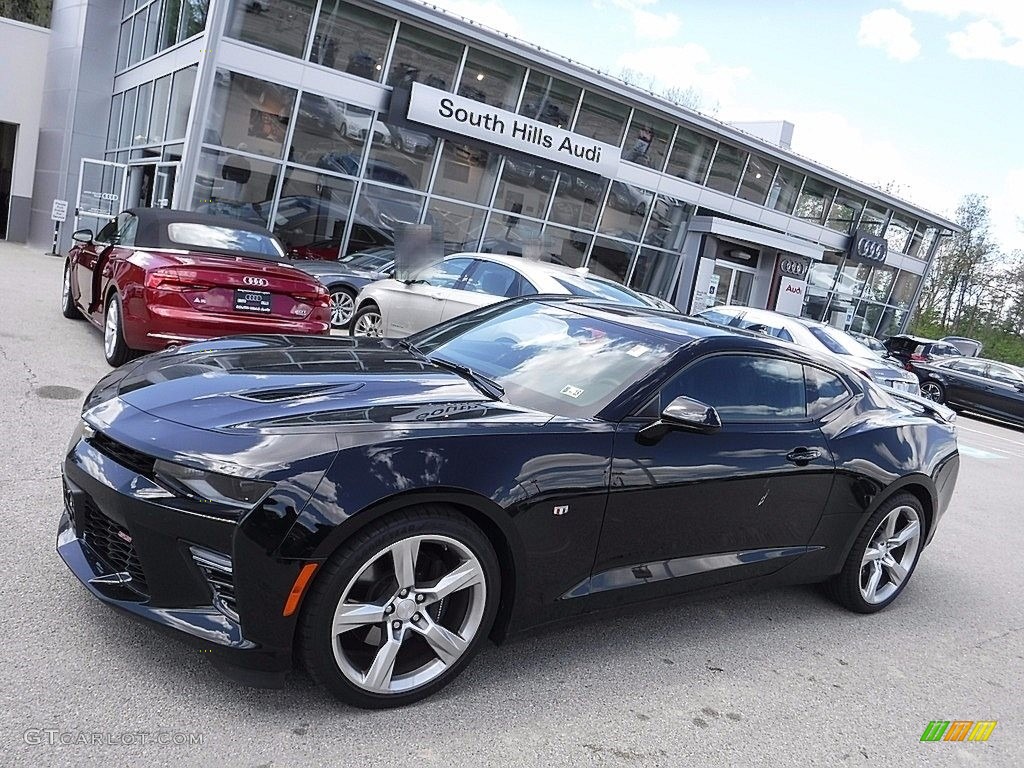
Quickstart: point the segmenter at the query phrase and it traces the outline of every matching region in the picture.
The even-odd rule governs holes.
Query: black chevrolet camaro
[[[572,298],[530,297],[487,307],[400,341],[317,337],[234,337],[161,352],[113,371],[89,395],[63,465],[65,508],[59,527],[58,552],[96,598],[194,639],[228,670],[252,679],[277,678],[298,663],[342,700],[367,708],[407,704],[440,689],[461,671],[488,636],[500,640],[527,627],[605,607],[750,580],[780,583],[827,582],[831,595],[849,609],[867,614],[885,607],[902,592],[948,503],[960,465],[951,411],[922,399],[898,399],[834,360],[762,336],[706,325],[652,309],[615,307]]]

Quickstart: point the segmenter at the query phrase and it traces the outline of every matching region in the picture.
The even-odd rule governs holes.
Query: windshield
[[[284,259],[284,251],[276,239],[267,234],[248,230],[188,222],[175,222],[167,225],[168,238],[173,242],[193,248],[204,249],[208,248],[220,251],[229,251],[275,259]]]
[[[600,299],[635,306],[650,306],[650,304],[631,291],[617,284],[592,277],[565,275],[559,275],[553,278],[572,295]]]
[[[836,354],[860,357],[874,358],[878,355],[869,348],[845,332],[826,326],[808,326],[811,334],[830,351]]]
[[[620,393],[664,363],[677,347],[673,343],[632,328],[581,315],[564,308],[531,302],[524,304],[491,308],[424,332],[408,339],[423,353],[466,366],[499,384],[510,403],[562,416],[591,418],[595,416]]]

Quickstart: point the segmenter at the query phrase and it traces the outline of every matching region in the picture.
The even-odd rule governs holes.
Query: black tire
[[[118,293],[113,293],[107,302],[104,318],[104,354],[108,364],[114,367],[119,367],[133,358],[133,352],[128,346],[124,338],[123,329],[123,307]],[[116,325],[113,331],[112,344],[108,344],[107,333],[107,325],[112,306],[116,308]]]
[[[827,594],[842,606],[854,612],[868,614],[882,610],[898,597],[909,582],[920,558],[927,532],[926,527],[927,520],[919,500],[912,494],[900,493],[885,501],[866,523],[855,541],[841,572],[826,582],[824,586]],[[919,523],[919,536],[913,555],[913,559],[902,581],[888,597],[877,602],[868,602],[862,592],[862,573],[869,544],[880,525],[897,508],[910,508],[916,513]]]
[[[70,263],[65,263],[62,288],[62,316],[68,319],[79,320],[84,319],[74,302],[70,284],[71,274]]]
[[[375,315],[380,316],[381,312],[378,306],[374,303],[370,302],[360,306],[358,310],[353,317],[349,326],[349,332],[351,336],[359,336],[375,338],[383,335],[383,332],[376,335],[361,332],[357,334],[357,328],[361,326],[361,320],[369,315]]]
[[[346,286],[338,284],[327,287],[331,298],[331,329],[344,330],[350,327],[355,314],[354,312],[356,297],[356,293]],[[336,324],[334,316],[335,298],[335,294],[346,296],[351,303],[352,308],[346,321]]]
[[[939,382],[928,379],[921,383],[922,396],[939,404],[945,403],[946,397],[946,392],[944,386]],[[929,392],[934,394],[925,394]]]
[[[498,607],[501,588],[501,573],[497,557],[486,535],[465,517],[445,506],[430,504],[416,507],[390,515],[357,534],[339,548],[317,574],[312,587],[303,604],[299,627],[299,649],[304,666],[314,679],[340,700],[360,708],[379,709],[408,705],[431,695],[450,683],[463,670],[485,641],[490,632]],[[460,656],[429,682],[402,692],[375,693],[357,685],[343,672],[335,655],[335,643],[347,635],[335,635],[333,628],[335,612],[347,589],[368,564],[374,562],[391,546],[411,536],[441,536],[455,541],[474,555],[481,567],[485,593],[481,618],[474,635]],[[378,632],[382,644],[390,622],[386,620],[381,623],[358,628]],[[398,587],[391,581],[379,601],[397,603],[400,593],[388,598]],[[442,601],[422,610],[440,623],[439,615],[445,608]],[[415,565],[418,587],[422,568],[431,564],[421,551]],[[377,658],[368,637],[358,642],[370,644],[367,653]],[[458,591],[443,600],[455,599]],[[436,607],[439,613],[436,617],[430,612]],[[396,610],[391,617],[400,616]]]

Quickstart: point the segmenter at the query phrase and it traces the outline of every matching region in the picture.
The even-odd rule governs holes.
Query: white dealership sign
[[[407,119],[413,122],[420,123],[565,165],[611,178],[616,176],[620,158],[620,148],[491,106],[416,82],[412,84]]]
[[[784,276],[780,280],[778,295],[775,307],[775,311],[785,314],[799,317],[802,311],[807,285],[806,281]]]

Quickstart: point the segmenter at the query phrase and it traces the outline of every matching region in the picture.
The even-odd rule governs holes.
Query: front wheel
[[[347,328],[353,317],[355,306],[355,294],[349,289],[342,286],[332,286],[329,288],[330,298],[331,326],[335,329],[342,329]]]
[[[301,620],[301,646],[305,665],[312,676],[339,699],[363,708],[387,708],[409,704],[440,690],[458,675],[484,642],[496,615],[500,590],[500,567],[488,538],[466,518],[441,506],[427,505],[386,518],[341,547],[318,575]]]
[[[128,361],[132,355],[132,351],[128,346],[124,338],[123,329],[123,315],[121,301],[118,294],[114,293],[108,301],[105,315],[104,328],[104,351],[107,362],[114,367],[118,367]]]
[[[71,288],[71,268],[70,263],[65,265],[63,278],[62,295],[62,315],[68,319],[83,319],[82,315],[75,304]]]
[[[915,569],[924,543],[925,517],[920,501],[911,494],[902,492],[886,502],[868,520],[857,539],[841,572],[826,583],[830,596],[849,610],[860,613],[872,613],[883,609],[896,599],[909,581]]]
[[[929,380],[921,383],[920,387],[922,396],[939,404],[943,403],[945,399],[945,391],[943,386],[937,382]]]
[[[370,304],[360,308],[352,321],[350,332],[352,336],[360,336],[365,337],[378,338],[383,336],[383,325],[382,316],[379,308],[376,305]]]

